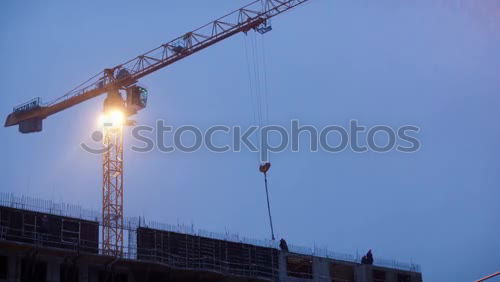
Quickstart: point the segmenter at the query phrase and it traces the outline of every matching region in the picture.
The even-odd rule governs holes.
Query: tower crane
[[[272,29],[269,19],[301,4],[309,0],[257,0],[247,5],[207,24],[195,30],[186,33],[122,64],[104,70],[62,96],[48,103],[42,103],[39,97],[13,108],[13,112],[8,115],[5,122],[5,127],[17,125],[21,133],[41,132],[43,120],[50,116],[103,94],[107,95],[104,101],[103,110],[105,119],[103,131],[103,142],[107,149],[103,154],[102,201],[102,230],[103,254],[114,256],[122,256],[123,250],[123,127],[132,124],[126,119],[146,107],[148,90],[137,85],[138,81],[145,76],[170,65],[201,50],[241,32],[246,33],[252,30],[264,34]]]

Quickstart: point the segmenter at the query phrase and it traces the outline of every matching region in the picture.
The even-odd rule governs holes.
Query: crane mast
[[[14,108],[5,121],[5,127],[18,125],[20,133],[27,133],[38,132],[42,130],[42,121],[52,115],[103,94],[107,94],[104,104],[104,111],[107,115],[109,120],[103,125],[103,143],[106,149],[103,154],[102,199],[102,225],[103,253],[112,256],[122,256],[123,250],[123,127],[129,124],[126,118],[135,114],[146,106],[147,91],[143,88],[136,85],[140,78],[159,70],[208,47],[241,32],[246,33],[253,30],[263,34],[271,30],[269,19],[309,0],[255,0],[249,4],[199,28],[184,34],[162,45],[119,65],[104,70],[86,81],[64,95],[48,103],[42,104],[39,97]]]
[[[102,202],[102,225],[103,253],[106,255],[117,256],[121,256],[123,251],[123,160],[123,126],[116,127],[105,127],[103,130],[103,143],[108,149],[103,153]]]

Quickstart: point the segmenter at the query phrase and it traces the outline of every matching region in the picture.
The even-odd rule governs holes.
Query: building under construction
[[[278,244],[274,239],[269,199],[267,203],[272,241],[258,242],[227,235],[222,236],[172,228],[166,228],[139,220],[125,219],[123,203],[124,187],[123,129],[136,123],[130,118],[147,106],[147,90],[139,85],[139,80],[152,73],[238,34],[258,33],[265,34],[272,30],[271,19],[305,3],[309,0],[256,0],[207,24],[188,32],[121,64],[108,68],[51,102],[43,103],[39,97],[14,108],[5,121],[5,127],[18,126],[20,133],[33,133],[42,131],[42,123],[48,117],[102,95],[106,95],[103,106],[102,127],[104,151],[102,161],[102,212],[91,216],[68,212],[75,208],[44,201],[35,201],[6,196],[0,200],[0,281],[19,282],[54,282],[65,281],[74,282],[223,281],[331,281],[344,282],[353,281],[366,282],[371,281],[384,282],[422,281],[419,267],[413,264],[401,264],[377,259],[362,263],[357,256],[340,255],[323,250],[311,250]],[[252,44],[254,77],[249,82],[257,89],[267,89],[265,74],[263,85],[259,85],[258,62],[255,50],[257,44]],[[263,124],[262,98],[258,98],[257,107],[259,126]],[[260,171],[264,173],[267,197],[267,173],[270,163],[260,165]],[[255,92],[256,97],[260,97],[260,91]]]
[[[422,279],[419,266],[415,264],[405,264],[375,258],[373,265],[360,263],[359,257],[343,255],[322,250],[309,250],[289,245],[289,250],[282,250],[275,241],[254,241],[226,234],[218,235],[211,233],[196,232],[191,228],[181,228],[153,223],[145,224],[138,220],[127,220],[125,226],[126,242],[122,256],[111,256],[103,250],[99,231],[102,227],[97,213],[91,213],[76,207],[28,198],[17,198],[11,195],[1,195],[0,204],[0,281],[17,282],[102,282],[219,281],[284,281],[389,282],[420,282]]]

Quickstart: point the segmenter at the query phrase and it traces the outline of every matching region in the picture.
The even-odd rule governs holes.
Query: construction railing
[[[197,229],[192,225],[185,225],[179,224],[173,225],[154,222],[149,222],[146,224],[144,219],[131,217],[125,219],[124,238],[125,238],[124,249],[122,257],[128,259],[138,259],[137,238],[137,228],[143,227],[207,238],[251,245],[279,250],[279,242],[268,240],[258,240],[249,238],[236,234],[211,232]],[[98,212],[91,210],[85,209],[77,205],[72,205],[60,202],[51,201],[40,199],[34,197],[18,196],[8,193],[0,193],[0,206],[35,212],[39,212],[62,217],[67,217],[94,222],[99,225],[99,229],[102,228],[101,218]],[[360,257],[332,251],[326,248],[310,248],[297,246],[289,243],[289,250],[294,253],[319,257],[355,263],[360,263]],[[394,260],[390,260],[376,257],[374,265],[414,272],[421,272],[420,265],[413,263],[404,263]],[[37,230],[27,231],[24,233],[19,233],[23,228],[9,230],[14,238],[27,240],[27,237],[42,236]],[[47,237],[46,244],[57,242],[66,248],[79,249],[78,245],[75,246],[72,242],[60,242],[55,237]],[[79,240],[81,249],[82,243],[91,244],[97,245],[98,253],[102,254],[102,248],[100,237],[98,242],[85,241]],[[0,240],[6,240],[2,236],[8,229],[0,223]],[[189,259],[192,261],[198,260],[202,263],[209,263],[205,258]],[[159,252],[166,257],[172,257],[172,262],[175,255],[162,254],[160,250]],[[219,261],[220,265],[228,265],[229,262]],[[164,261],[163,255],[159,261]],[[152,258],[158,255],[151,255]]]

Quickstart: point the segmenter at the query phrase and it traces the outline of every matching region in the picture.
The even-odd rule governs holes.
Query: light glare
[[[123,112],[116,110],[114,110],[100,115],[98,121],[99,125],[103,127],[122,127],[125,121],[125,116]]]

